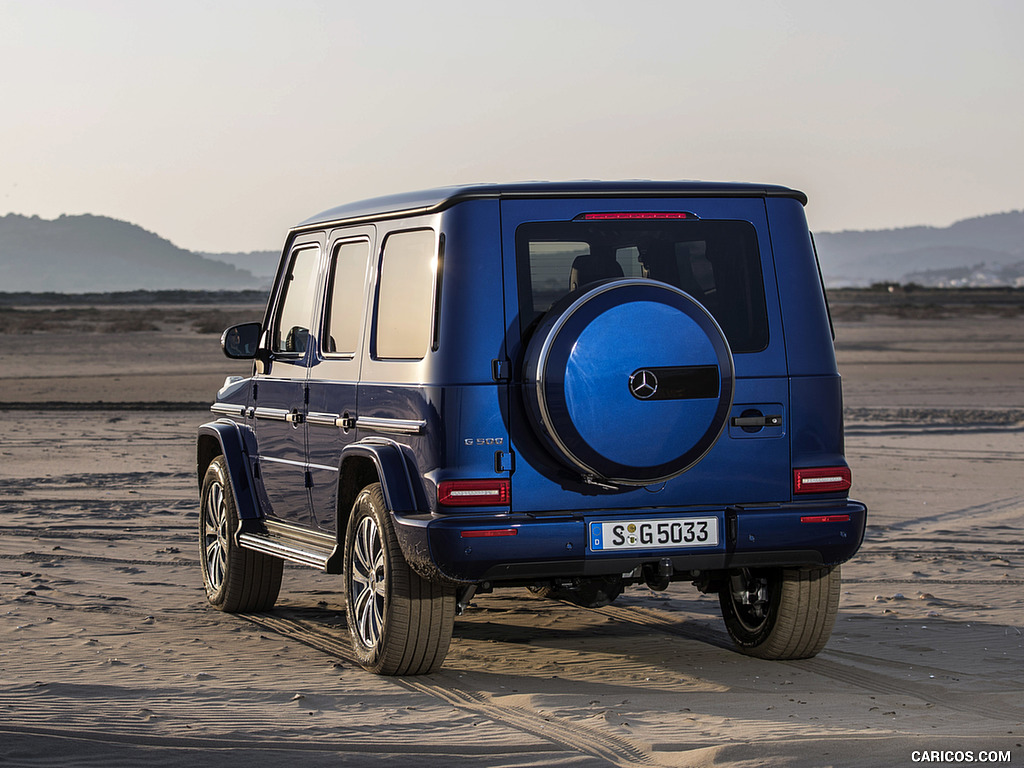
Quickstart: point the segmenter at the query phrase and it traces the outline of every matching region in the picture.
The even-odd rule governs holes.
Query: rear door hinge
[[[515,463],[514,454],[510,452],[496,451],[495,454],[495,473],[508,472],[514,472]]]
[[[510,379],[510,364],[508,359],[492,359],[491,363],[492,373],[492,379],[497,382],[506,381]]]

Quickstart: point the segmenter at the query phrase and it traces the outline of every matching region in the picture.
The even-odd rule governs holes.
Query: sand
[[[1024,765],[1024,387],[1024,319],[988,317],[926,320],[871,317],[837,324],[837,344],[845,381],[848,453],[856,492],[872,511],[862,553],[844,567],[845,582],[835,634],[815,660],[769,663],[732,652],[714,599],[681,584],[661,593],[634,586],[609,608],[587,610],[509,590],[478,598],[457,624],[448,660],[438,675],[382,679],[360,670],[348,651],[340,578],[288,565],[278,609],[265,615],[229,616],[206,606],[197,559],[193,433],[223,376],[241,371],[218,353],[215,336],[180,331],[0,335],[0,592],[0,765],[135,766],[247,765],[582,766],[912,766],[915,751],[1010,752],[1010,765]]]

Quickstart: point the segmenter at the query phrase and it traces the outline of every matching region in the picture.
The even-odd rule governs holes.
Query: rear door
[[[364,339],[371,254],[374,248],[374,227],[355,227],[332,232],[328,242],[327,285],[318,343],[313,351],[309,370],[307,428],[310,491],[314,520],[319,527],[334,531],[337,519],[337,491],[340,454],[344,447],[355,439],[355,422],[358,411],[357,395]]]
[[[790,499],[790,456],[787,409],[789,389],[775,273],[763,199],[755,197],[679,198],[651,200],[613,199],[505,200],[501,204],[506,306],[516,307],[506,341],[513,363],[512,442],[517,455],[512,492],[514,511],[613,509],[779,502]],[[704,307],[721,329],[732,351],[733,373],[732,399],[725,426],[702,460],[673,479],[647,487],[601,489],[600,478],[583,479],[540,434],[545,430],[529,407],[530,372],[526,371],[529,343],[553,312],[565,311],[566,295],[617,277],[659,281],[677,287]],[[615,451],[620,462],[626,444],[657,455],[661,449],[649,441],[670,441],[687,430],[685,419],[696,401],[682,402],[676,414],[678,429],[671,428],[660,415],[654,423],[615,407],[613,398],[566,405],[546,418],[588,420],[589,435],[600,431],[598,450]],[[641,408],[628,393],[638,372],[698,368],[685,359],[651,366],[649,352],[665,329],[640,305],[606,317],[608,366],[594,360],[593,369],[605,375],[611,365],[622,369],[621,392],[613,387],[615,396]],[[600,333],[592,322],[585,333]],[[600,351],[600,339],[587,341]]]

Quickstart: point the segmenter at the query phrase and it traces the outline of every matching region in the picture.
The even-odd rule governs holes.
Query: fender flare
[[[354,458],[369,459],[374,464],[399,543],[406,561],[420,576],[432,581],[454,583],[439,570],[431,557],[426,525],[431,519],[430,508],[422,485],[413,481],[419,476],[415,469],[415,460],[407,446],[383,437],[369,437],[342,449],[341,465]],[[344,556],[344,534],[339,526],[339,555]],[[336,563],[332,557],[332,566],[341,569],[341,556]]]
[[[210,450],[211,439],[216,441],[225,460],[231,482],[232,491],[240,520],[258,519],[262,517],[251,480],[249,476],[249,455],[241,429],[237,423],[227,420],[219,420],[199,426],[197,436],[197,478],[201,490],[206,468],[216,453]]]
[[[388,508],[392,513],[411,514],[430,511],[422,490],[414,485],[410,468],[410,459],[405,452],[406,447],[396,441],[380,437],[368,437],[358,442],[349,444],[342,450],[340,458],[340,467],[344,467],[345,461],[357,457],[372,460],[377,472]]]

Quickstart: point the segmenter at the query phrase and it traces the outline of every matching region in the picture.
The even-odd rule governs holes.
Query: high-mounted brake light
[[[476,480],[458,480],[442,481],[438,487],[438,503],[448,506],[488,506],[505,505],[509,503],[510,487],[508,479],[478,479]]]
[[[795,494],[806,493],[825,493],[847,491],[851,486],[851,473],[849,467],[825,467],[821,468],[806,468],[794,470],[794,483],[793,490]]]
[[[601,213],[591,213],[583,214],[582,220],[636,220],[695,219],[697,218],[694,214],[685,212],[605,212]]]

